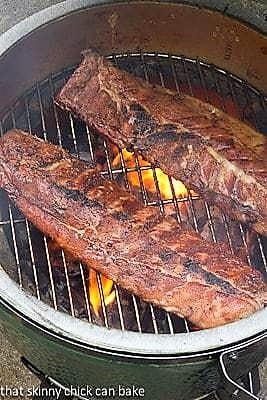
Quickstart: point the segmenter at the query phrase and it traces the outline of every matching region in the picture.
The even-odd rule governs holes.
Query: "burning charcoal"
[[[61,278],[55,277],[55,281],[54,283],[57,301],[57,306],[59,311],[64,311],[62,312],[70,313],[70,304],[68,298],[67,286],[63,279]],[[52,298],[52,291],[49,293]]]
[[[267,238],[263,236],[256,237],[258,236],[254,235],[253,236],[253,242],[250,237],[249,242],[250,243],[249,248],[253,248],[253,250],[250,254],[251,262],[256,268],[260,270],[260,271],[265,277],[267,280],[267,274],[266,270],[264,266],[263,254],[266,254],[267,246]]]
[[[59,269],[55,269],[54,278],[54,283],[57,301],[59,310],[70,313],[74,313],[75,316],[83,318],[87,315],[86,311],[84,295],[82,284],[82,282],[78,283],[77,281],[74,285],[74,282],[69,278],[69,286],[63,270]],[[52,296],[52,291],[49,291],[49,295]]]
[[[102,304],[101,295],[103,295],[105,300],[106,305],[114,301],[115,296],[112,291],[113,282],[110,280],[102,276],[97,279],[97,276],[94,270],[89,270],[89,268],[81,265],[79,261],[73,259],[67,251],[63,252],[56,242],[49,240],[48,245],[50,256],[50,261],[57,281],[66,281],[67,296],[70,297],[69,292],[71,292],[71,301],[75,315],[84,318],[88,318],[88,313],[86,307],[86,297],[89,293],[89,300],[91,304],[91,313],[96,324],[102,325],[104,320],[101,305]],[[102,294],[99,291],[99,279],[101,280]],[[86,287],[83,286],[85,282]],[[66,307],[64,303],[64,308]]]
[[[80,276],[81,273],[80,268],[80,263],[72,258],[68,252],[64,251],[64,253],[62,252],[62,248],[55,242],[50,239],[48,242],[48,246],[51,265],[54,267],[52,268],[57,268],[64,269],[64,263],[66,264],[68,272],[68,275],[71,277]]]
[[[266,111],[258,101],[256,96],[253,102],[251,99],[244,109],[244,116],[245,120],[253,126],[254,126],[256,121],[258,129],[263,133],[267,134],[267,126]]]
[[[149,305],[142,301],[137,298],[135,299],[137,308],[135,313],[135,308],[133,303],[133,299],[132,295],[122,288],[118,288],[119,297],[120,305],[122,310],[122,316],[123,322],[125,329],[133,331],[139,331],[139,324],[140,322],[140,327],[143,332],[151,332],[154,330],[151,326],[151,316],[147,317],[147,310],[149,309]],[[119,329],[121,329],[121,321],[117,301],[115,301],[110,305],[108,307],[108,320],[110,325]]]
[[[183,319],[180,318],[174,314],[170,314],[170,318],[169,320],[167,312],[157,307],[153,307],[155,316],[158,333],[170,333],[170,319],[172,325],[175,326],[175,331],[178,332],[183,332],[184,330],[184,324]],[[178,327],[178,324],[181,324],[181,327]]]
[[[9,225],[10,224],[6,225],[1,225],[0,228],[0,246],[1,250],[0,255],[0,261],[1,265],[5,265],[6,267],[6,271],[11,278],[16,282],[19,283],[18,280],[18,266],[17,266],[14,254],[12,242],[12,238],[11,229]]]

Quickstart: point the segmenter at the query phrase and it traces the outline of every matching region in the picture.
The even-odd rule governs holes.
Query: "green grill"
[[[250,264],[266,275],[266,241],[237,222],[233,221],[192,192],[175,197],[174,181],[169,178],[170,196],[163,196],[155,168],[141,165],[136,154],[133,159],[133,164],[128,168],[123,152],[67,113],[60,111],[53,103],[54,96],[70,76],[81,57],[82,49],[95,47],[120,67],[151,82],[203,99],[256,127],[260,131],[266,134],[266,81],[263,50],[267,45],[266,36],[261,32],[225,15],[228,9],[213,11],[208,3],[207,8],[174,2],[139,1],[117,2],[84,1],[73,3],[67,1],[42,12],[26,20],[0,38],[0,76],[5,77],[0,83],[0,134],[14,127],[29,131],[41,138],[62,146],[76,156],[100,164],[102,174],[130,188],[130,178],[134,173],[139,179],[139,197],[147,207],[159,207],[161,214],[175,213],[178,223],[187,222],[207,239],[215,242],[223,240],[234,254],[242,253]],[[114,388],[117,398],[120,390],[144,389],[145,398],[158,399],[165,397],[170,399],[227,398],[235,392],[236,398],[255,399],[259,386],[256,368],[266,355],[266,338],[267,316],[266,309],[258,312],[248,318],[222,327],[200,331],[186,320],[148,304],[114,284],[115,300],[110,306],[105,304],[101,276],[95,275],[100,298],[100,309],[98,315],[93,311],[88,283],[93,272],[81,264],[70,262],[64,251],[59,251],[55,260],[49,238],[44,237],[16,208],[5,193],[0,192],[0,263],[0,323],[7,336],[23,356],[28,366],[60,387],[90,387],[97,398],[98,388]],[[148,170],[154,180],[154,194],[147,190],[144,179]],[[255,15],[251,22],[263,31],[264,24]],[[120,154],[120,165],[114,165],[115,154]],[[240,1],[240,17],[245,18]]]

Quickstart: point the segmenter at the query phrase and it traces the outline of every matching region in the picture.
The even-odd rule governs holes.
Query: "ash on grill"
[[[174,214],[178,222],[183,221],[189,224],[202,235],[205,239],[227,243],[233,252],[256,267],[266,276],[265,239],[250,231],[245,227],[223,215],[216,207],[210,206],[195,193],[187,190],[180,183],[169,178],[156,168],[152,167],[137,155],[125,150],[120,150],[70,115],[56,108],[53,103],[53,97],[63,85],[71,74],[74,68],[70,68],[52,76],[38,84],[19,100],[1,122],[0,127],[2,133],[13,127],[35,132],[38,136],[63,147],[77,156],[94,162],[100,166],[103,174],[132,190],[148,206],[159,207],[162,214]],[[6,267],[7,272],[24,288],[56,309],[97,324],[124,330],[132,330],[142,332],[167,333],[187,332],[196,328],[185,320],[146,303],[108,281],[109,288],[102,287],[105,282],[102,277],[73,259],[50,240],[37,231],[9,201],[5,193],[1,192],[0,205],[1,203],[0,241],[6,240],[13,251],[14,257]],[[194,60],[163,55],[147,55],[142,54],[113,56],[114,63],[132,73],[155,83],[177,90],[178,95],[186,93],[207,101],[237,118],[244,119],[262,132],[267,130],[264,120],[266,101],[261,94],[236,78],[222,71]],[[93,303],[91,295],[96,293],[96,297]],[[92,281],[96,287],[92,291]]]

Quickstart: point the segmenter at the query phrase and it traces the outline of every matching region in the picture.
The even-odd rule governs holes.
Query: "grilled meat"
[[[71,111],[121,147],[135,147],[147,160],[156,164],[167,174],[183,181],[186,185],[202,195],[210,202],[216,204],[226,213],[244,223],[248,224],[258,233],[267,235],[267,211],[266,138],[245,124],[234,119],[212,106],[189,96],[178,97],[177,94],[157,86],[153,86],[117,68],[100,56],[88,50],[82,63],[59,94],[56,101],[60,106]]]
[[[227,323],[244,317],[263,307],[267,296],[266,286],[260,273],[230,254],[224,245],[212,244],[204,240],[194,231],[177,224],[176,219],[170,216],[163,219],[154,208],[141,206],[137,199],[113,181],[106,180],[89,164],[72,156],[62,149],[18,130],[12,130],[0,139],[0,186],[5,189],[27,218],[45,234],[53,239],[70,254],[116,282],[124,288],[146,300],[167,310],[187,318],[199,327],[208,328]]]

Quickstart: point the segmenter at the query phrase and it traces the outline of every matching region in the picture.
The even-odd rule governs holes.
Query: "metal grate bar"
[[[234,249],[233,242],[230,234],[229,227],[225,214],[222,213],[222,217],[224,222],[224,224],[226,231],[227,239],[231,253],[234,255],[235,254]]]
[[[89,152],[92,162],[95,163],[95,158],[93,148],[92,139],[92,135],[88,126],[86,126],[86,130],[88,142]]]
[[[261,239],[259,235],[257,235],[257,239],[261,255],[264,267],[265,267],[265,271],[267,274],[267,266],[266,255],[265,255]]]
[[[203,89],[204,94],[204,98],[206,102],[210,102],[210,95],[209,95],[206,83],[206,80],[203,73],[202,68],[202,67],[199,60],[196,60],[196,62],[197,70],[200,82]]]
[[[205,200],[204,202],[206,211],[208,218],[208,223],[210,231],[212,236],[212,240],[216,243],[217,243],[217,240],[214,225],[212,217],[210,210],[210,208],[207,202]]]
[[[74,316],[75,316],[74,307],[73,301],[71,288],[70,285],[70,280],[68,272],[68,268],[67,266],[65,254],[63,250],[61,252],[63,263],[65,275],[67,286],[67,290],[70,306],[71,315]]]
[[[138,330],[141,334],[142,333],[142,329],[140,319],[140,315],[136,299],[136,296],[134,295],[132,295],[133,304],[135,313],[136,319]]]
[[[9,225],[11,222],[9,218],[8,220],[6,220],[0,221],[0,226],[3,225]],[[23,222],[26,220],[23,218],[19,219],[15,219],[13,220],[14,224]]]
[[[180,85],[179,85],[176,73],[174,62],[174,57],[173,57],[169,55],[169,61],[170,63],[172,76],[174,80],[175,86],[174,90],[175,89],[179,97],[181,96],[181,92]]]
[[[10,221],[12,236],[15,257],[18,274],[18,279],[20,287],[22,287],[23,286],[22,275],[21,269],[19,256],[18,249],[17,241],[16,236],[14,222],[13,217],[10,205],[9,204],[8,209],[9,213]]]
[[[246,106],[251,112],[252,118],[252,122],[255,127],[259,130],[260,127],[259,126],[258,122],[253,105],[251,105],[249,98],[249,94],[248,90],[249,90],[247,85],[243,85],[243,89],[244,97],[246,102]]]
[[[52,296],[53,305],[55,310],[57,310],[58,309],[57,302],[56,292],[54,282],[53,272],[51,263],[50,258],[49,250],[48,249],[47,239],[44,235],[44,238],[45,252],[47,260],[49,277],[51,286]]]
[[[124,331],[125,329],[125,325],[123,315],[123,310],[120,297],[119,290],[117,284],[114,283],[114,287],[116,299],[116,303],[117,303],[119,317],[121,330]]]
[[[77,142],[75,131],[74,124],[74,119],[71,114],[72,113],[68,113],[70,122],[71,130],[73,141],[75,152],[75,153],[79,158],[79,152]]]
[[[227,111],[226,108],[225,100],[221,87],[220,83],[217,78],[218,78],[218,74],[217,76],[215,68],[211,68],[212,76],[213,76],[213,80],[215,84],[215,87],[216,91],[219,95],[220,103],[219,107],[225,112]]]
[[[185,59],[181,59],[182,64],[184,73],[186,77],[186,81],[189,91],[190,95],[192,96],[194,95],[193,91],[192,82],[191,84],[190,74],[189,74],[187,62],[186,63]]]
[[[103,145],[106,159],[107,163],[107,167],[110,180],[111,179],[113,179],[112,162],[110,158],[109,153],[108,145],[106,140],[103,140]]]
[[[142,174],[142,170],[140,166],[138,155],[138,154],[135,150],[134,152],[136,168],[138,175],[140,187],[141,192],[144,204],[147,205],[151,205],[151,202],[149,202],[146,190],[144,184]],[[129,171],[127,168],[127,172]],[[149,168],[150,170],[150,167]]]
[[[128,172],[128,168],[126,171],[125,161],[124,160],[123,154],[121,149],[119,149],[120,159],[123,175],[124,177],[124,182],[126,187],[130,192],[130,186],[127,173]],[[113,171],[114,173],[114,170]]]
[[[79,263],[80,271],[82,282],[84,294],[85,302],[86,306],[87,316],[89,322],[92,322],[92,318],[89,301],[88,291],[85,278],[83,267],[81,263]]]
[[[32,134],[33,134],[32,129],[31,123],[30,112],[28,100],[27,96],[25,96],[24,103],[25,103],[26,115],[27,123],[28,127],[28,131]]]
[[[100,296],[101,304],[102,314],[103,312],[104,323],[106,327],[109,327],[108,319],[107,315],[107,311],[104,299],[104,295],[103,288],[101,280],[101,277],[99,273],[97,271],[96,275],[97,279],[97,283]]]
[[[53,106],[53,113],[55,118],[57,135],[59,147],[60,145],[62,148],[62,138],[61,129],[60,125],[59,120],[57,109],[54,102],[52,100]],[[52,99],[55,97],[55,90],[52,78],[50,75],[48,82],[49,80],[50,95]]]
[[[154,333],[158,334],[159,333],[157,323],[155,316],[154,309],[152,305],[153,304],[149,304],[150,311],[153,325]]]
[[[27,236],[29,245],[31,260],[31,262],[33,270],[36,293],[38,300],[40,300],[40,293],[38,280],[36,264],[34,255],[33,250],[31,236],[30,232],[29,223],[27,219],[25,220]]]
[[[252,373],[250,371],[248,374],[249,386],[249,390],[252,394],[256,394],[254,390],[254,386],[252,377]]]
[[[156,171],[154,167],[152,167],[153,178],[155,183],[156,190],[157,200],[160,210],[160,211],[163,216],[165,215],[165,210],[164,203],[162,199],[160,190],[159,183],[157,177]]]
[[[181,223],[181,216],[179,208],[179,204],[176,197],[175,192],[174,186],[173,184],[173,180],[170,176],[169,178],[169,183],[171,188],[173,204],[174,204],[175,213],[177,220],[178,223]]]
[[[40,114],[41,122],[43,130],[43,136],[44,140],[47,140],[47,133],[45,119],[44,110],[42,100],[40,89],[40,87],[39,83],[37,83],[36,88],[38,97],[38,101],[40,110]]]
[[[251,258],[250,257],[249,250],[245,236],[244,230],[242,224],[239,224],[241,235],[245,250],[246,250],[246,254],[247,260],[249,264],[250,265],[252,266]]]

